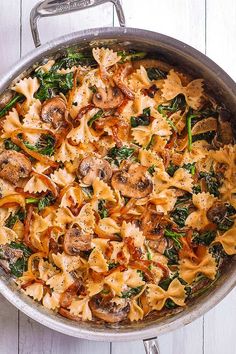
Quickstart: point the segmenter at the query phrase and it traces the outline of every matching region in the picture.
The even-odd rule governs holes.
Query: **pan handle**
[[[40,46],[41,44],[39,36],[38,25],[38,20],[42,17],[54,16],[57,15],[64,14],[92,7],[103,4],[109,2],[113,3],[115,7],[117,14],[118,20],[121,27],[125,27],[125,19],[123,10],[121,5],[120,0],[45,0],[36,4],[36,6],[31,10],[30,17],[30,25],[34,43],[36,47]]]
[[[144,345],[146,354],[160,354],[160,350],[158,341],[157,337],[153,338],[143,340]]]

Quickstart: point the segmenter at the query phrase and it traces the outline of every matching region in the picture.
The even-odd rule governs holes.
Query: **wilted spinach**
[[[177,207],[171,212],[171,216],[175,222],[175,223],[181,227],[183,227],[185,226],[185,222],[189,214],[189,208],[185,206],[186,207]]]
[[[5,222],[5,226],[9,228],[13,228],[15,224],[18,220],[22,222],[23,222],[25,218],[25,214],[24,210],[20,208],[21,209],[18,209],[15,213],[11,213],[8,218],[7,218]]]
[[[100,216],[102,219],[108,217],[109,213],[108,214],[108,209],[106,207],[106,201],[104,200],[99,200],[98,205],[98,212]]]
[[[161,70],[161,69],[153,67],[146,69],[148,77],[151,80],[157,80],[166,79],[167,75],[167,72]]]
[[[101,109],[95,114],[94,115],[88,122],[87,125],[90,127],[92,127],[93,123],[98,119],[102,117],[103,113],[103,110]]]
[[[0,118],[4,116],[16,103],[24,99],[24,96],[21,94],[16,94],[6,105],[3,109],[0,110]]]
[[[10,262],[9,265],[12,275],[16,276],[14,277],[19,277],[23,275],[23,273],[27,268],[27,262],[29,257],[32,253],[32,252],[28,247],[21,243],[11,242],[11,243],[9,246],[13,249],[18,249],[22,251],[23,252],[23,256],[13,263]]]
[[[25,146],[29,149],[37,152],[43,155],[51,156],[54,154],[55,142],[56,142],[54,137],[48,134],[43,134],[39,140],[36,144],[37,145],[33,145],[26,141],[24,143]]]
[[[17,152],[21,151],[21,148],[16,145],[16,144],[12,142],[10,138],[5,140],[4,141],[4,146],[6,150],[10,150],[19,151]]]
[[[171,114],[180,110],[182,110],[181,111],[185,109],[186,104],[184,96],[181,94],[172,99],[168,104],[162,104],[158,106],[158,112],[164,116],[168,115],[168,113],[172,113]]]
[[[212,243],[216,236],[216,231],[208,231],[201,233],[196,231],[195,230],[193,234],[193,238],[192,242],[196,244],[200,244],[203,245],[208,246]]]
[[[120,166],[121,161],[130,157],[134,153],[134,149],[132,148],[126,147],[128,146],[124,146],[120,148],[116,147],[114,147],[109,150],[107,154],[108,157],[114,161],[115,165]]]
[[[131,289],[123,292],[122,293],[121,297],[124,298],[129,298],[133,296],[138,294],[142,289],[142,286],[138,286],[140,287],[130,288]]]
[[[132,50],[127,51],[123,50],[124,51],[119,51],[118,50],[117,55],[121,57],[120,61],[118,62],[123,63],[127,62],[125,61],[130,61],[139,60],[145,58],[147,54],[146,52],[140,52]]]
[[[136,117],[132,116],[130,119],[130,121],[131,127],[136,128],[134,127],[141,126],[146,126],[150,124],[150,107],[143,109],[143,113],[140,115]]]
[[[219,195],[219,191],[220,183],[218,176],[215,173],[214,171],[207,172],[203,171],[202,170],[199,174],[200,179],[204,179],[206,184],[207,190],[210,194],[212,194],[216,197],[220,196]]]

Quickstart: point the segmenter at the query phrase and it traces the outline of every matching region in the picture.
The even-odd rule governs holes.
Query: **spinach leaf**
[[[226,206],[226,213],[222,219],[217,222],[217,229],[221,231],[226,231],[230,229],[233,226],[234,222],[230,217],[236,214],[236,210],[232,205],[228,204]]]
[[[192,190],[193,194],[196,194],[201,193],[201,186],[200,185],[197,185],[193,186]]]
[[[194,142],[200,140],[205,140],[209,143],[211,143],[216,133],[214,132],[216,131],[210,131],[205,133],[194,135],[192,138],[192,142]]]
[[[18,102],[24,99],[24,96],[21,94],[16,94],[6,105],[3,109],[0,110],[0,118],[6,115],[9,110]]]
[[[13,275],[16,277],[19,277],[23,275],[23,273],[27,268],[27,262],[29,257],[32,253],[32,251],[22,243],[10,242],[12,243],[8,246],[14,249],[21,249],[19,250],[23,251],[23,255],[21,258],[17,259],[17,261],[13,263],[10,262],[9,266],[12,274]]]
[[[100,216],[102,219],[108,217],[109,213],[108,214],[108,209],[106,207],[106,201],[104,200],[99,200],[98,205],[98,212]]]
[[[208,231],[201,233],[194,231],[193,235],[193,239],[192,242],[196,244],[200,244],[203,245],[208,246],[212,243],[216,236],[216,231]]]
[[[37,145],[33,145],[26,141],[24,143],[25,146],[29,149],[37,152],[43,155],[51,156],[54,154],[55,142],[55,138],[48,134],[43,134],[39,140],[36,144]]]
[[[38,206],[38,210],[41,211],[48,206],[54,203],[55,201],[55,200],[54,196],[50,193],[48,194],[44,197],[40,199],[39,198]]]
[[[167,167],[166,171],[172,178],[174,174],[178,169],[180,167],[176,165],[174,165],[171,161],[168,167]]]
[[[24,210],[20,208],[21,209],[18,209],[15,213],[11,213],[8,218],[7,218],[5,222],[5,226],[12,229],[17,221],[20,220],[22,222],[23,222],[25,218],[25,214]]]
[[[155,171],[155,167],[157,166],[154,165],[150,166],[147,170],[153,177],[153,175]]]
[[[179,261],[179,256],[177,248],[174,246],[169,248],[168,248],[164,251],[164,255],[168,258],[168,265],[177,265]]]
[[[201,171],[199,174],[200,179],[204,179],[206,184],[207,190],[210,194],[212,194],[216,197],[220,196],[219,195],[219,191],[220,183],[218,176],[217,177],[214,171],[209,172]]]
[[[5,140],[4,141],[4,146],[6,150],[10,150],[19,151],[17,152],[21,151],[21,148],[16,145],[16,144],[12,142],[10,138]]]
[[[177,248],[181,249],[182,248],[182,244],[180,240],[180,238],[185,236],[185,234],[183,233],[178,233],[168,229],[165,229],[164,236],[172,239]]]
[[[88,122],[87,125],[90,127],[92,127],[93,123],[103,115],[103,110],[101,109],[95,114],[94,115]]]
[[[172,299],[167,299],[165,303],[165,307],[168,309],[173,309],[177,307],[177,306]]]
[[[130,121],[131,127],[136,128],[134,127],[141,126],[148,126],[150,123],[150,108],[145,108],[142,114],[136,117],[132,116],[130,119]]]
[[[152,67],[146,69],[148,77],[151,80],[158,80],[165,79],[167,77],[167,73],[158,68]]]
[[[184,164],[183,167],[185,169],[190,173],[193,175],[194,175],[196,170],[195,165],[195,163],[187,163],[189,164]]]
[[[51,69],[49,72],[45,73],[41,71],[40,70],[35,73],[35,76],[39,79],[40,83],[40,86],[37,92],[36,91],[35,97],[40,100],[43,101],[49,98],[54,94],[58,94],[59,92],[63,92],[65,95],[73,86],[73,73],[61,74],[60,74],[56,72]]]
[[[180,110],[184,110],[186,105],[185,99],[183,95],[181,94],[172,99],[169,104],[163,104],[159,105],[157,109],[159,113],[166,117],[167,113],[172,113],[176,112]]]
[[[124,298],[129,298],[133,296],[138,294],[142,289],[142,286],[141,286],[134,288],[130,288],[130,290],[122,292],[122,293],[121,297]]]
[[[182,204],[185,204],[191,202],[192,196],[190,193],[187,193],[182,196],[179,196],[177,199],[176,204],[175,202],[175,206]]]
[[[108,264],[108,266],[109,270],[113,269],[119,266],[119,263],[112,262]]]
[[[79,66],[77,65],[86,66],[93,66],[97,64],[93,56],[91,51],[87,52],[77,52],[70,50],[68,50],[68,52],[66,56],[62,58],[57,60],[55,64],[53,65],[52,70],[55,71],[62,69],[72,68],[74,66]]]
[[[119,51],[118,50],[117,55],[121,57],[120,61],[118,62],[123,63],[124,63],[128,61],[131,61],[143,59],[148,54],[145,52],[140,52],[132,50],[126,51],[122,50],[124,51]]]
[[[175,223],[181,227],[183,227],[185,226],[185,222],[189,214],[189,210],[188,207],[177,207],[171,212],[171,216],[175,222]]]
[[[108,157],[113,160],[116,165],[119,166],[122,160],[129,158],[134,153],[134,149],[132,148],[126,147],[128,146],[124,146],[120,148],[116,147],[114,147],[109,150],[107,154]]]

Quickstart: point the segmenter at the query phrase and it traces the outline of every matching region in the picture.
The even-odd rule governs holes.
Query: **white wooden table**
[[[236,80],[236,0],[123,0],[123,6],[126,16],[127,26],[148,29],[166,34],[181,40],[193,46],[210,57]],[[53,331],[37,323],[18,311],[0,295],[0,354],[13,354],[17,353],[26,354],[73,354],[79,353],[86,354],[144,354],[142,342],[122,343],[112,344],[108,342],[100,343],[76,339]],[[161,354],[236,354],[236,288],[215,309],[211,310],[208,314],[182,329],[160,337]],[[29,27],[29,13],[31,9],[38,0],[0,0],[0,74],[2,74],[23,55],[34,48]],[[40,24],[41,37],[43,42],[69,32],[92,27],[110,26],[117,23],[112,4],[105,5],[70,15],[66,15],[56,18],[43,19]]]

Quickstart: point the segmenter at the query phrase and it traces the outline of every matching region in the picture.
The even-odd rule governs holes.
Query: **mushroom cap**
[[[207,213],[207,217],[211,222],[216,223],[220,221],[225,215],[227,211],[227,209],[226,205],[222,202],[218,201],[220,202],[216,202],[212,207],[208,209]]]
[[[153,185],[151,179],[146,174],[147,168],[138,164],[131,164],[128,169],[129,170],[124,169],[118,171],[113,174],[111,183],[113,188],[120,191],[122,195],[127,197],[134,198],[142,198],[146,196],[152,192]]]
[[[13,184],[17,184],[20,179],[20,178],[24,178],[28,177],[32,169],[32,166],[30,160],[23,154],[19,152],[12,150],[6,150],[1,153],[0,158],[0,177],[4,179]]]
[[[129,311],[130,309],[130,305],[128,301],[124,301],[124,305],[118,305],[114,302],[105,300],[100,294],[93,296],[89,303],[90,308],[93,315],[96,317],[109,323],[116,323],[126,319]]]
[[[65,236],[64,234],[63,248],[65,252],[66,253],[70,255],[77,255],[82,251],[87,251],[91,249],[92,247],[91,245],[92,235],[88,234],[84,235],[82,235],[80,230],[77,228],[73,227],[66,231]]]
[[[104,89],[105,88],[98,88],[96,93],[94,93],[93,98],[93,104],[97,107],[103,109],[110,109],[118,107],[122,102],[124,98],[124,97],[121,91],[118,87],[114,86],[115,87],[108,86]]]
[[[108,182],[111,178],[112,174],[112,170],[108,161],[105,160],[97,157],[91,156],[87,156],[89,157],[84,158],[80,163],[77,174],[78,174],[78,177],[82,177],[82,182],[86,184],[87,185],[92,185],[93,182],[97,177],[105,182]]]
[[[56,129],[61,127],[61,126],[65,124],[66,103],[65,102],[60,96],[56,96],[54,97],[49,99],[44,102],[42,106],[41,113],[41,120],[47,123],[51,123],[54,129],[55,128]]]

